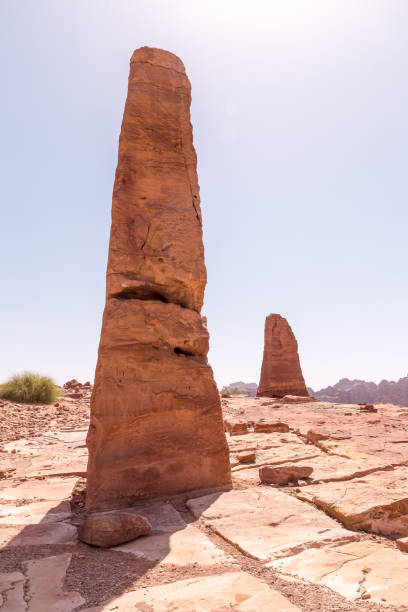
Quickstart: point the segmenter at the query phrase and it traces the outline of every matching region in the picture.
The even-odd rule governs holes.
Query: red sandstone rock
[[[151,531],[151,526],[147,518],[141,515],[123,511],[116,511],[112,512],[107,512],[97,513],[88,517],[80,526],[78,530],[78,538],[84,542],[94,546],[105,547],[112,547],[130,541],[147,534]]]
[[[296,482],[300,479],[308,478],[313,473],[313,468],[308,466],[285,465],[277,467],[269,466],[264,466],[259,469],[259,475],[261,482],[269,484],[286,484]]]
[[[286,395],[282,397],[280,401],[285,404],[299,404],[312,402],[317,401],[312,397],[300,396],[290,395]]]
[[[230,436],[247,434],[249,430],[249,424],[246,420],[238,419],[229,419],[224,422],[225,426],[225,430],[230,434]]]
[[[265,339],[263,359],[260,382],[258,387],[257,396],[282,397],[287,395],[298,396],[308,396],[308,394],[299,361],[297,341],[286,319],[277,314],[270,314],[265,320]]]
[[[375,405],[371,404],[362,404],[359,409],[360,409],[361,412],[369,412],[374,413],[378,412],[378,409],[373,406]]]
[[[289,428],[287,424],[280,421],[272,421],[265,419],[261,419],[254,423],[254,432],[257,433],[288,432]]]
[[[242,453],[238,453],[236,457],[239,463],[254,463],[256,459],[256,455],[255,452],[251,451],[247,451]]]
[[[402,551],[404,552],[408,552],[408,537],[404,537],[406,538],[401,538],[396,540],[397,547]]]
[[[68,381],[63,385],[64,390],[65,389],[72,389],[76,388],[81,385],[80,384],[76,379],[73,379]]]
[[[111,232],[107,276],[107,290],[97,368],[91,402],[91,422],[87,442],[89,449],[87,507],[91,509],[113,508],[130,505],[140,499],[167,497],[183,492],[222,490],[231,487],[228,451],[222,421],[220,400],[211,369],[207,362],[208,336],[204,318],[200,314],[206,281],[202,236],[200,202],[190,118],[190,84],[181,60],[166,51],[144,47],[134,52],[131,61],[128,93],[121,130],[118,163],[113,195]]]

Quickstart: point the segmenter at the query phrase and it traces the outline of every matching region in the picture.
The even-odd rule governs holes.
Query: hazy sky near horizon
[[[219,385],[238,380],[258,382],[262,357],[264,316],[275,311],[288,319],[298,340],[302,367],[307,384],[318,389],[345,377],[377,381],[400,378],[408,373],[407,195],[408,121],[408,3],[404,0],[201,0],[0,0],[1,116],[1,225],[0,379],[27,369],[51,375],[60,383],[70,378],[93,379],[103,310],[112,190],[130,57],[134,49],[145,45],[171,50],[183,60],[192,84],[192,118],[201,192],[208,279],[204,311],[208,319],[211,347],[209,358]]]

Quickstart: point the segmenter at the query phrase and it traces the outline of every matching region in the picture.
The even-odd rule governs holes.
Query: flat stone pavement
[[[231,459],[234,487],[232,491],[189,499],[155,502],[130,509],[148,517],[153,529],[149,535],[109,550],[91,547],[77,540],[77,527],[84,516],[84,488],[87,456],[85,443],[86,427],[81,423],[64,429],[37,431],[32,437],[3,442],[0,452],[0,612],[132,611],[147,612],[219,612],[371,610],[408,610],[408,545],[408,409],[377,404],[377,412],[366,413],[357,406],[317,402],[284,404],[269,398],[237,398],[222,401]],[[259,482],[259,466],[309,466],[314,469],[309,478],[284,486],[264,485]]]

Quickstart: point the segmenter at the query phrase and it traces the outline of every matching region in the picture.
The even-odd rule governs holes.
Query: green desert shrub
[[[221,390],[220,395],[221,393],[221,397],[226,398],[232,397],[231,396],[231,395],[228,387],[224,386]]]
[[[0,397],[14,401],[28,403],[51,403],[56,400],[59,394],[59,390],[51,378],[27,372],[20,375],[16,375],[0,386]]]

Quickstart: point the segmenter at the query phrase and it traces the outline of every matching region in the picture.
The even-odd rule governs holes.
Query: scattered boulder
[[[279,421],[269,421],[265,419],[261,419],[254,423],[254,433],[265,433],[278,432],[283,433],[289,431],[289,427],[286,423]]]
[[[259,470],[259,476],[262,483],[269,484],[283,485],[291,483],[297,483],[298,480],[307,478],[313,473],[313,468],[309,466],[285,465],[277,467],[270,466],[262,466]]]
[[[377,413],[378,411],[378,409],[372,404],[361,404],[360,407],[360,411],[363,412]]]
[[[226,430],[231,436],[238,435],[243,435],[249,433],[249,424],[246,420],[232,419],[228,419],[224,421],[225,432]]]
[[[236,457],[239,463],[254,463],[256,459],[256,455],[255,452],[249,451],[246,452],[238,453]]]
[[[81,384],[75,379],[71,379],[73,380],[70,380],[65,383],[64,382],[63,388],[67,390],[76,388]]]
[[[92,384],[88,381],[83,384],[79,382],[75,379],[72,379],[63,384],[63,389],[65,392],[66,397],[73,399],[81,399],[85,396],[89,397],[89,394],[92,389]]]
[[[281,398],[281,403],[303,403],[312,402],[316,401],[313,397],[307,396],[287,395],[286,395]]]
[[[125,543],[147,534],[151,531],[151,525],[147,518],[141,515],[123,511],[115,511],[113,512],[104,512],[92,514],[85,519],[78,529],[78,538],[82,541],[93,546],[104,547],[110,547]]]
[[[402,551],[404,552],[408,552],[408,537],[404,537],[396,540],[397,547]]]

